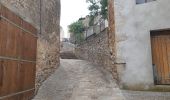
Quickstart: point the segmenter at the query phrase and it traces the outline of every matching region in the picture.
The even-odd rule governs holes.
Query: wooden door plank
[[[159,78],[158,78],[160,75],[160,73],[157,67],[158,67],[158,62],[157,55],[156,50],[157,52],[157,48],[156,44],[157,46],[156,42],[156,38],[155,37],[151,37],[151,41],[152,53],[152,64],[154,64],[154,69],[155,67],[154,71],[156,72],[154,72],[156,76],[154,76],[154,78],[155,80],[154,80],[157,84],[159,82]],[[157,79],[155,79],[155,78],[156,78]]]
[[[164,37],[160,36],[158,36],[159,40],[159,51],[160,59],[159,57],[160,63],[160,67],[162,71],[162,77],[161,75],[162,79],[162,83],[165,84],[166,84],[165,77],[166,79],[166,73],[167,73],[164,61],[163,48],[164,48],[163,45],[163,41]]]
[[[167,39],[166,43],[167,51],[167,58],[168,62],[169,74],[169,79],[170,77],[170,36],[168,36]]]
[[[165,77],[164,78],[165,80],[169,78],[169,71],[168,64],[167,55],[166,42],[167,38],[165,37],[161,37],[162,44],[161,42],[162,46],[162,53],[163,61],[164,75]]]
[[[0,33],[0,56],[5,56],[6,47],[7,41],[7,35],[6,31],[7,33],[7,28],[8,24],[5,20],[1,19],[0,22],[1,26]]]
[[[17,65],[18,62],[16,61],[2,60],[3,62],[3,66],[2,64],[3,68],[3,78],[1,90],[0,96],[3,96],[13,93],[20,91],[18,89],[19,84],[18,86],[19,83],[18,82],[17,70],[18,72],[18,65],[17,67],[18,63]]]
[[[160,80],[161,81],[162,81],[163,75],[163,69],[161,68],[162,64],[161,66],[162,59],[162,55],[160,54],[161,50],[160,45],[160,40],[157,36],[156,39],[156,51],[157,59],[156,57],[157,61],[157,65],[159,76],[158,76]]]

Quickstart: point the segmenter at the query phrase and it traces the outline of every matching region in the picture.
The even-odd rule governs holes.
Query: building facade
[[[158,85],[162,85],[164,86],[170,84],[170,46],[170,29],[169,31],[170,25],[170,15],[168,12],[170,11],[169,0],[109,0],[111,6],[109,10],[114,12],[114,14],[110,15],[110,30],[112,30],[110,33],[111,38],[110,39],[115,41],[110,42],[111,44],[112,51],[115,55],[115,64],[117,68],[117,71],[119,75],[119,80],[123,88],[138,90],[146,90],[154,88]],[[114,15],[114,20],[113,18]]]

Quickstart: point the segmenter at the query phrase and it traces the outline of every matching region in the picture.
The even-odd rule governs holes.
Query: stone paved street
[[[98,66],[96,66],[86,61],[80,60],[72,60],[64,59],[66,60],[61,60],[61,65],[53,75],[45,81],[34,100],[170,100],[170,93],[162,93],[142,92],[122,91],[120,90],[113,80],[111,74],[105,71],[105,70]]]
[[[102,70],[100,67],[92,65],[91,63],[85,61],[79,60],[61,60],[61,65],[57,71],[46,81],[45,81],[43,85],[40,89],[37,96],[36,96],[34,100],[123,100],[123,99],[119,90],[114,82],[115,81],[112,81],[112,75]]]

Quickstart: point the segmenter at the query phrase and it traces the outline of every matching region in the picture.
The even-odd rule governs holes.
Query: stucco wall
[[[59,45],[60,37],[60,25],[59,27],[60,21],[60,0],[41,0],[41,4],[40,4],[40,0],[0,0],[1,3],[17,14],[25,20],[30,23],[37,28],[39,32],[38,34],[38,38],[37,57],[37,71],[36,86],[38,87],[50,74],[56,70],[53,70],[59,66],[59,53],[60,43]],[[40,11],[40,5],[42,9]],[[40,13],[41,11],[41,15],[40,17]],[[40,29],[41,26],[41,31]],[[41,17],[41,21],[40,19]]]
[[[154,30],[161,29],[170,28],[170,15],[169,13],[170,9],[170,5],[169,7],[170,1],[168,0],[158,0],[151,2],[143,4],[136,5],[136,4],[135,0],[114,0],[115,10],[115,21],[116,48],[116,62],[119,63],[126,63],[125,70],[124,68],[123,74],[121,77],[121,82],[126,86],[130,88],[147,89],[154,84],[153,81],[153,77],[152,60],[151,51],[150,34],[150,30]]]

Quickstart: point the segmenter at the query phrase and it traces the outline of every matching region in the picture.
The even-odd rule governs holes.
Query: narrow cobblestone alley
[[[120,92],[113,80],[111,74],[108,73],[101,69],[100,67],[92,65],[92,64],[86,61],[78,60],[68,60],[64,59],[66,60],[61,60],[61,65],[57,71],[46,81],[45,81],[43,85],[40,89],[38,94],[35,98],[34,100],[123,100],[123,99]]]
[[[52,76],[47,79],[43,84],[34,100],[170,100],[170,93],[166,92],[161,92],[163,93],[157,92],[143,92],[120,90],[112,78],[111,74],[106,71],[101,67],[93,65],[93,64],[83,60],[66,59],[62,59],[61,61],[61,65]]]

